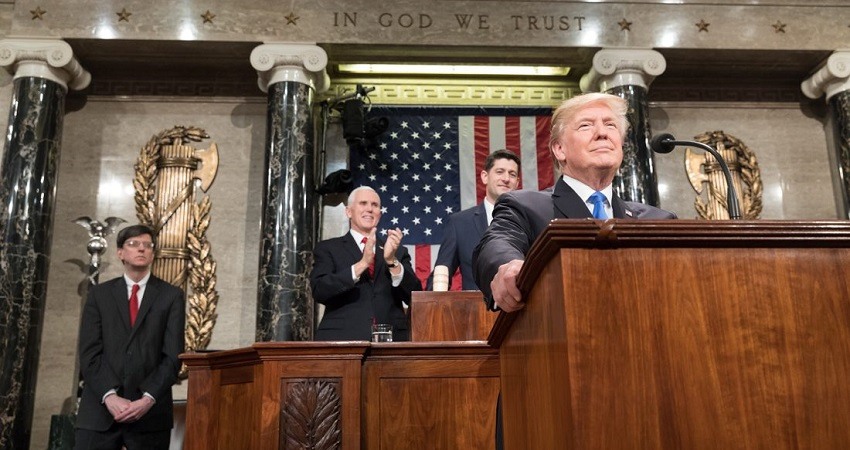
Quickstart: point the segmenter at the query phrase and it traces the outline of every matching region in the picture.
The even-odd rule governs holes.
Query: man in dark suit
[[[448,219],[434,266],[447,266],[449,277],[449,288],[451,288],[451,277],[459,267],[460,269],[463,290],[479,290],[474,278],[472,267],[472,253],[491,220],[493,208],[500,195],[514,190],[518,187],[521,165],[520,158],[512,152],[504,149],[499,149],[489,154],[485,161],[484,167],[479,176],[486,189],[486,195],[482,202],[475,206],[450,215]],[[433,273],[428,281],[428,288],[431,289],[433,281]]]
[[[79,342],[80,364],[84,386],[76,422],[75,449],[153,449],[168,449],[173,419],[172,385],[177,381],[180,364],[178,356],[184,349],[185,304],[183,291],[152,275],[150,269],[154,256],[153,232],[148,226],[134,225],[121,230],[116,239],[118,256],[124,266],[124,275],[90,288],[83,311]]]
[[[553,187],[544,191],[517,191],[503,195],[495,206],[493,221],[478,245],[474,256],[475,276],[490,308],[512,312],[524,307],[522,296],[516,285],[516,278],[522,268],[524,257],[534,241],[552,219],[567,218],[674,219],[675,214],[644,204],[624,201],[613,194],[612,182],[623,160],[622,144],[628,127],[626,115],[627,104],[624,99],[610,94],[595,93],[574,97],[561,104],[553,114],[550,150],[562,174]]]
[[[421,290],[421,284],[410,264],[411,258],[405,247],[401,246],[402,234],[400,229],[386,229],[386,240],[378,236],[377,229],[381,215],[381,205],[379,195],[371,187],[363,186],[353,190],[349,196],[345,211],[350,223],[350,231],[343,236],[319,242],[314,249],[314,264],[310,277],[313,299],[325,306],[324,314],[316,333],[316,340],[371,340],[371,324],[377,323],[393,325],[393,341],[409,341],[409,322],[402,305],[410,302],[412,291]]]
[[[513,312],[525,307],[524,300],[516,282],[526,254],[535,240],[553,218],[568,218],[675,219],[675,214],[647,205],[625,201],[613,195],[612,182],[623,160],[622,144],[628,127],[626,115],[627,104],[623,98],[608,94],[594,93],[577,96],[562,103],[553,114],[549,147],[562,175],[552,188],[542,191],[516,191],[501,196],[494,210],[492,222],[474,251],[473,264],[476,281],[481,288],[490,309]],[[496,450],[502,449],[502,421],[500,405],[497,409]]]

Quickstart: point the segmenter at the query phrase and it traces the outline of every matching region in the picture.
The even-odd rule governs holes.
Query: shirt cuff
[[[156,403],[156,399],[150,394],[148,392],[144,392],[143,395],[144,396],[150,398],[154,403],[154,404]]]
[[[391,281],[392,287],[398,287],[400,284],[403,278],[404,272],[404,267],[403,265],[399,263],[399,265],[401,269],[400,273],[397,275],[393,274],[391,270],[390,272],[391,276]]]
[[[108,396],[113,395],[117,393],[117,390],[115,389],[111,389],[108,391],[103,395],[101,403],[105,403],[105,400]]]

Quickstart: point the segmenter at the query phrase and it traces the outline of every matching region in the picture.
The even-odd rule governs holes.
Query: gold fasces
[[[152,270],[155,275],[182,289],[188,294],[185,342],[186,352],[207,348],[217,316],[216,309],[219,297],[216,288],[216,266],[206,234],[210,221],[211,200],[207,196],[195,190],[196,179],[203,192],[207,192],[215,178],[219,164],[218,149],[214,142],[206,149],[197,149],[188,144],[210,138],[204,130],[196,127],[177,126],[153,136],[141,151],[135,166],[134,188],[137,216],[140,222],[152,227],[157,235],[157,255]],[[180,375],[185,376],[185,366]]]
[[[729,167],[738,197],[739,202],[742,206],[742,219],[758,219],[762,210],[762,201],[763,187],[756,155],[742,141],[722,131],[714,131],[695,136],[695,140],[713,147],[721,154]],[[685,168],[690,182],[697,194],[694,205],[699,217],[706,220],[729,219],[726,200],[727,186],[726,180],[716,159],[709,153],[697,153],[687,149],[685,155]],[[708,189],[704,196],[702,191],[707,183]]]

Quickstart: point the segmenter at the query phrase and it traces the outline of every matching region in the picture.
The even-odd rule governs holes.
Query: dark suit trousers
[[[115,423],[107,430],[102,432],[83,429],[77,429],[75,433],[75,443],[74,450],[121,450],[123,446],[128,450],[168,450],[170,445],[171,430],[161,430],[150,432],[142,432],[134,431],[126,424]]]

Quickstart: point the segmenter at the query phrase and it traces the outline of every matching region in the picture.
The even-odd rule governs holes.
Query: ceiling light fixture
[[[338,64],[339,73],[375,74],[433,75],[480,75],[503,76],[565,76],[570,72],[570,67],[560,66],[535,66],[513,65],[490,65],[468,64],[459,65],[439,64]]]

